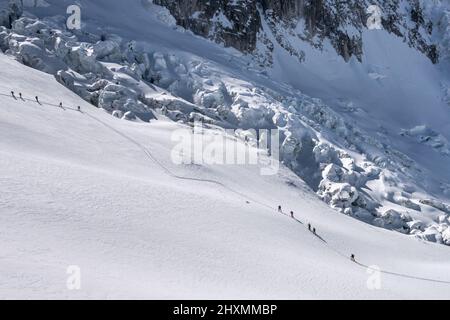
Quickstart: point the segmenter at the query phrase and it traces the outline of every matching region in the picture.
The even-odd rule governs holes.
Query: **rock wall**
[[[420,0],[349,0],[345,1],[337,0],[240,0],[230,1],[224,0],[214,1],[202,0],[188,1],[166,0],[154,0],[155,4],[167,7],[176,20],[177,24],[195,33],[246,53],[253,53],[257,47],[258,38],[265,39],[263,45],[274,46],[268,43],[267,37],[259,35],[263,30],[261,21],[266,20],[270,27],[270,31],[274,36],[279,45],[302,60],[302,55],[286,37],[285,33],[309,42],[316,47],[320,48],[324,40],[328,39],[339,54],[347,61],[353,56],[362,61],[362,31],[367,27],[366,22],[370,15],[367,11],[369,6],[375,4],[379,6],[382,12],[382,25],[387,31],[400,37],[412,47],[416,48],[427,56],[433,63],[437,63],[439,59],[439,53],[437,45],[430,40],[435,27],[432,22],[426,19]],[[303,32],[298,33],[299,22],[303,22]]]
[[[257,34],[261,26],[261,21],[256,9],[256,0],[238,0],[234,1],[222,0],[215,1],[201,0],[188,1],[168,0],[154,0],[155,4],[167,7],[176,20],[178,25],[192,31],[196,34],[209,38],[235,48],[243,52],[250,52],[254,50],[256,45]]]
[[[3,27],[11,28],[13,22],[19,18],[22,15],[23,11],[23,5],[22,0],[8,0],[10,1],[5,1],[2,3],[0,3],[0,26],[5,26]]]

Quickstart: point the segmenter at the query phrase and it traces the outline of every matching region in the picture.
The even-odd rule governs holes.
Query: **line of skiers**
[[[308,230],[314,232],[312,233],[316,234],[316,229],[311,227],[311,225],[312,224],[308,223]],[[278,208],[278,212],[283,213],[281,205],[279,205]],[[295,218],[294,216],[294,212],[292,211],[290,211],[290,214],[291,218]]]
[[[17,96],[16,98],[15,93],[14,91],[11,91],[11,96],[15,99],[17,100]],[[39,102],[39,97],[37,96],[35,96],[35,99],[38,104],[41,104],[40,100]],[[22,97],[22,93],[20,92],[19,92],[19,98],[24,101],[26,100]],[[64,109],[62,101],[61,103],[60,101],[59,106],[60,108]],[[77,111],[81,111],[81,107],[79,106],[77,106]]]
[[[15,99],[17,100],[17,96],[16,98],[15,93],[14,91],[11,91],[11,96]],[[23,97],[21,92],[19,92],[19,98],[24,101],[26,100]],[[39,100],[40,99],[36,96],[35,98],[36,102],[40,103]]]
[[[11,94],[13,98],[17,100],[17,96],[16,98],[14,91],[11,91]],[[24,100],[22,96],[22,94],[23,93],[19,92],[19,98],[22,100]]]
[[[309,223],[308,224],[308,230],[314,234],[315,235],[316,235],[316,231],[315,227],[311,227],[313,226]],[[352,262],[356,262],[355,255],[353,254],[350,255],[350,259]],[[283,213],[281,205],[278,206],[278,211],[279,213]],[[291,218],[294,218],[294,212],[292,211],[290,211],[290,214]]]
[[[310,223],[308,223],[308,230],[314,234],[316,235],[316,231],[315,227],[312,227]],[[351,261],[356,262],[354,253],[353,255],[352,253],[350,257]],[[15,95],[14,91],[11,91],[11,96],[15,99],[17,100],[17,97]],[[42,104],[41,103],[38,96],[36,96],[35,99],[38,104]],[[283,213],[281,205],[279,205],[278,208],[278,212]],[[25,101],[23,97],[21,92],[19,92],[19,98],[24,101]],[[290,210],[290,214],[291,218],[295,218],[294,216],[294,212]],[[64,109],[62,101],[61,103],[60,101],[59,106],[60,108]],[[81,111],[81,107],[79,106],[77,106],[77,111]]]
[[[313,234],[316,234],[316,230],[314,226],[313,228],[309,222],[308,225],[308,230],[313,232]]]

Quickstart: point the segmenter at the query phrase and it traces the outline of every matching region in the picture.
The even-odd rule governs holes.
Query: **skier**
[[[15,91],[11,91],[11,94],[14,99],[17,99],[14,92]]]
[[[290,211],[291,218],[294,218],[294,212],[292,211]]]
[[[40,103],[38,96],[36,96],[35,99],[37,102],[37,103],[41,104]]]
[[[312,224],[308,223],[308,230],[311,231],[311,225]]]
[[[24,100],[22,96],[22,95],[21,91],[19,94],[19,98],[22,100]]]
[[[278,212],[282,213],[280,212],[282,212],[282,208],[280,204],[278,207]]]
[[[77,108],[78,111],[81,111],[81,107],[79,105]]]
[[[351,257],[351,261],[356,262],[355,257],[354,253],[353,255],[352,253],[350,259]]]
[[[61,108],[63,108],[63,105],[61,101],[59,104],[60,109]]]
[[[316,230],[317,229],[313,228],[313,234],[316,234]]]

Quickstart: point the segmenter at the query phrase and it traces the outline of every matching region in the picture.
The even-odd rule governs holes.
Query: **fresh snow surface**
[[[24,16],[14,23],[11,30],[0,29],[0,42],[7,54],[28,65],[51,74],[83,98],[110,112],[116,117],[132,119],[134,114],[144,120],[152,119],[152,110],[159,108],[170,120],[187,122],[200,119],[222,127],[257,128],[278,128],[281,133],[281,160],[297,174],[328,204],[342,213],[375,225],[440,243],[450,245],[450,216],[440,209],[450,203],[450,166],[448,149],[450,116],[447,103],[449,90],[444,65],[433,65],[426,57],[382,29],[364,32],[364,52],[362,64],[355,59],[345,62],[325,40],[323,52],[285,33],[284,37],[305,54],[303,64],[277,44],[274,48],[272,66],[260,66],[251,55],[246,55],[199,37],[177,26],[167,10],[148,1],[112,1],[108,0],[78,1],[82,11],[82,31],[66,32],[64,13],[71,0],[49,0],[49,7],[27,7]],[[267,21],[262,24],[270,39]],[[425,128],[417,136],[417,128]],[[431,207],[425,203],[437,203]]]
[[[173,165],[170,158],[174,142],[170,138],[175,129],[187,127],[162,119],[148,123],[120,120],[88,104],[55,81],[54,77],[26,67],[1,53],[0,99],[0,298],[61,298],[68,299],[91,298],[270,298],[274,299],[303,298],[356,298],[375,299],[450,298],[449,248],[369,225],[330,209],[298,178],[283,167],[276,176],[261,176],[256,166]],[[370,275],[365,267],[348,260],[352,252],[362,265],[376,265],[382,269],[380,290],[369,290],[367,284]],[[81,267],[81,290],[68,290],[66,286],[68,265]],[[298,221],[277,212],[278,203],[286,211],[293,210]],[[15,100],[8,94],[12,90],[22,92],[27,101]],[[305,223],[311,223],[317,230],[319,238],[307,230]],[[213,180],[219,183],[185,179],[179,177]],[[64,109],[49,105],[62,101]],[[33,101],[38,94],[42,105]],[[74,111],[79,104],[83,112]],[[222,134],[220,130],[207,133]]]

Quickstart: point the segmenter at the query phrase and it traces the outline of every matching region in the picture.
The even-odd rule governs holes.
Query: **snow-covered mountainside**
[[[112,117],[104,110],[95,108],[55,81],[53,77],[23,66],[4,55],[0,55],[2,70],[0,74],[0,214],[0,298],[173,298],[248,298],[296,299],[305,298],[394,298],[401,299],[424,298],[449,299],[448,247],[427,242],[366,224],[331,209],[316,196],[303,181],[282,165],[277,176],[262,176],[258,166],[174,165],[171,160],[173,131],[180,129],[189,136],[189,126],[174,122],[160,114],[152,122],[125,121]],[[69,290],[68,281],[75,266],[80,272],[80,290]],[[11,87],[21,90],[23,100],[6,94]],[[218,129],[205,131],[207,136],[224,134]],[[317,237],[307,229],[308,222],[316,229]],[[349,261],[350,253],[354,253],[359,264]],[[277,204],[283,204],[284,215],[277,212]],[[289,210],[294,210],[295,220],[289,217]],[[33,97],[39,93],[40,105]],[[58,107],[59,100],[63,102],[63,108]]]
[[[79,0],[81,29],[69,29],[72,0],[0,0],[1,95],[1,171],[2,233],[7,274],[1,280],[13,296],[29,285],[26,295],[34,297],[33,286],[46,286],[50,296],[73,295],[62,291],[56,269],[71,263],[93,267],[101,255],[104,275],[88,272],[91,287],[80,296],[103,297],[204,297],[212,283],[218,284],[217,297],[421,297],[448,297],[446,274],[448,247],[426,242],[450,245],[450,6],[446,0],[309,1],[299,0],[170,1],[166,0]],[[245,145],[256,145],[255,129],[279,129],[281,170],[276,176],[261,176],[259,168],[235,165],[217,166],[194,162],[180,166],[173,165],[171,131],[188,127],[197,121],[203,122],[211,135],[224,135],[222,129],[237,129],[234,139]],[[352,251],[363,263],[380,266],[398,275],[386,275],[387,284],[380,293],[366,290],[365,270],[344,260]],[[294,210],[302,222],[311,221],[321,232],[319,241],[299,224],[273,212],[278,204]],[[65,111],[10,97],[10,90],[68,107]],[[379,28],[367,28],[375,4],[381,12]],[[121,274],[134,274],[126,289]],[[155,284],[154,290],[140,280],[140,276]],[[112,293],[115,285],[126,291]],[[71,111],[80,104],[83,113]],[[48,278],[40,273],[49,268]],[[62,237],[55,247],[49,244]],[[108,262],[116,268],[108,271]]]
[[[178,24],[198,34],[245,52],[256,52],[263,47],[267,53],[265,62],[272,62],[272,53],[275,43],[303,62],[305,58],[305,52],[299,48],[296,42],[301,41],[307,42],[318,49],[322,49],[325,41],[329,42],[339,54],[347,61],[354,55],[361,62],[363,55],[363,29],[367,28],[367,22],[370,17],[377,24],[372,14],[380,12],[379,25],[390,33],[394,34],[410,45],[423,53],[434,63],[439,61],[438,46],[431,40],[436,27],[431,16],[427,15],[430,11],[435,12],[436,6],[443,6],[439,0],[428,1],[412,0],[344,0],[263,0],[211,1],[207,0],[193,1],[155,0],[154,3],[167,7],[175,18]]]

